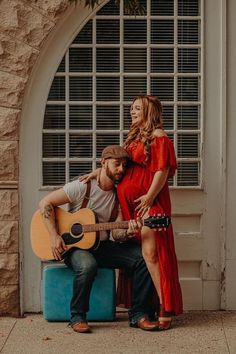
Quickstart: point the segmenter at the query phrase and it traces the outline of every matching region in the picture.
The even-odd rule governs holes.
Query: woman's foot
[[[172,317],[170,317],[170,313],[165,311],[165,310],[163,306],[164,305],[160,305],[160,311],[158,321],[158,328],[160,331],[165,330],[167,330],[171,328],[171,325]]]

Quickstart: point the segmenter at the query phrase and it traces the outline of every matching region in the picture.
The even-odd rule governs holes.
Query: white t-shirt
[[[90,196],[88,202],[87,207],[94,211],[97,217],[99,223],[101,223],[110,221],[109,220],[116,201],[115,192],[114,190],[106,191],[102,190],[98,185],[96,179],[91,179],[91,187]],[[80,209],[86,193],[87,185],[81,182],[78,179],[66,184],[63,188],[64,191],[67,195],[70,202],[70,207],[69,211],[73,213]],[[100,239],[104,240],[108,239],[108,233],[105,231],[100,231]]]

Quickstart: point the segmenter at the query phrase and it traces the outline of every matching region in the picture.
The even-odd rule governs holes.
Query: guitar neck
[[[120,221],[118,222],[112,222],[93,224],[87,224],[82,226],[83,230],[83,232],[91,232],[108,230],[119,229],[128,229],[128,227],[129,221]]]

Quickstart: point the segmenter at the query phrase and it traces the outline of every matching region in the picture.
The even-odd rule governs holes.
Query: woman
[[[171,141],[167,136],[163,129],[162,116],[162,106],[158,98],[153,96],[142,96],[134,98],[131,108],[131,112],[132,124],[126,140],[124,146],[127,151],[131,156],[132,162],[121,182],[118,185],[117,190],[123,216],[126,221],[140,216],[155,215],[160,214],[171,215],[171,204],[167,179],[174,175],[176,167],[176,160],[173,146]],[[173,230],[171,224],[167,229],[162,231],[152,230],[144,226],[140,236],[142,244],[142,252],[160,300],[159,329],[169,329],[171,322],[171,314],[179,315],[182,311],[182,298],[178,275],[178,271],[174,243]]]
[[[118,197],[124,219],[127,220],[159,214],[171,216],[171,205],[167,179],[175,174],[176,166],[176,160],[173,146],[171,141],[167,136],[163,129],[162,116],[162,106],[158,98],[153,96],[140,96],[135,98],[131,106],[131,114],[132,122],[131,127],[124,145],[132,160],[122,180],[118,185],[117,190]],[[171,224],[167,229],[161,231],[150,229],[144,225],[141,232],[135,236],[142,243],[142,252],[159,298],[160,306],[158,322],[158,326],[160,330],[165,330],[170,328],[171,324],[171,316],[182,313],[182,299],[181,290],[178,277],[178,270],[174,244],[173,230]],[[127,291],[127,282],[122,272],[119,282],[118,297],[125,299],[127,304],[129,291]]]

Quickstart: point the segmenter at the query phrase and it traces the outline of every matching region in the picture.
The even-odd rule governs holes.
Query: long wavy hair
[[[154,134],[155,129],[163,129],[162,109],[162,105],[158,97],[154,96],[146,95],[142,95],[144,96],[139,96],[135,97],[132,103],[131,108],[135,101],[139,99],[141,102],[141,111],[142,123],[141,125],[136,123],[132,124],[126,139],[124,143],[124,148],[127,148],[133,141],[137,140],[141,141],[144,145],[144,152],[146,157],[144,163],[147,163],[150,155],[151,144],[154,137],[153,132]]]

